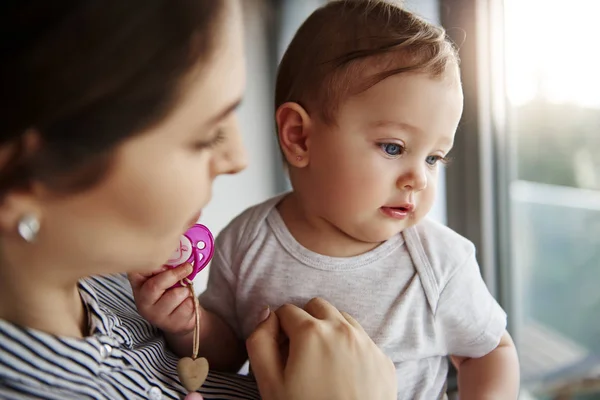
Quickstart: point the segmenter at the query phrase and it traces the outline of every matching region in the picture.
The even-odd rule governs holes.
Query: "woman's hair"
[[[112,152],[118,144],[158,123],[170,112],[182,91],[185,78],[213,53],[216,26],[225,10],[224,0],[21,0],[1,2],[0,10],[0,149],[5,153],[0,165],[0,197],[10,190],[25,188],[33,182],[42,182],[59,191],[83,190],[98,182],[109,170]],[[27,132],[36,132],[36,146],[26,146]]]
[[[288,48],[280,64],[276,84],[275,109],[286,102],[297,102],[310,112],[315,112],[324,122],[333,123],[336,109],[346,97],[364,91],[388,77],[405,72],[418,72],[430,74],[433,78],[441,76],[449,64],[458,64],[457,50],[442,28],[428,22],[389,0],[335,0],[315,11],[299,29]]]

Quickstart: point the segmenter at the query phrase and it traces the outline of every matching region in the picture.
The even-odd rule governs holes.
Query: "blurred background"
[[[480,265],[489,288],[509,314],[509,328],[518,345],[522,365],[523,399],[580,400],[600,399],[600,32],[598,28],[599,0],[407,0],[404,5],[432,22],[442,24],[460,48],[466,108],[452,155],[454,162],[443,171],[441,191],[431,215],[476,243]],[[277,63],[296,29],[309,14],[326,0],[244,0],[246,25],[248,77],[247,95],[239,112],[244,140],[249,151],[250,167],[240,175],[217,179],[213,199],[202,219],[216,234],[243,209],[288,188],[278,151],[273,124],[273,90]],[[206,284],[206,270],[194,282],[201,291]]]

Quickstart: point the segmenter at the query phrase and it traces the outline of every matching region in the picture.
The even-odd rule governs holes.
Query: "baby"
[[[426,218],[436,195],[438,174],[450,151],[461,115],[463,99],[456,50],[443,31],[398,6],[381,1],[333,1],[312,14],[298,31],[279,66],[276,88],[276,120],[280,147],[287,165],[293,190],[250,208],[233,220],[218,236],[206,291],[199,297],[202,307],[200,341],[202,354],[208,358],[212,367],[236,372],[246,359],[244,341],[254,329],[261,310],[291,303],[302,306],[312,297],[322,297],[356,318],[374,340],[395,363],[399,385],[398,399],[444,399],[449,356],[458,369],[461,399],[516,399],[518,387],[518,364],[514,346],[506,330],[506,315],[482,282],[473,244],[448,228]],[[183,307],[179,322],[160,325],[174,351],[188,355],[191,348],[191,306]],[[157,311],[144,314],[151,321],[158,321]],[[137,295],[138,306],[146,300]]]

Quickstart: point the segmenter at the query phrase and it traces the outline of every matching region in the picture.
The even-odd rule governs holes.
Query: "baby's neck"
[[[6,265],[0,265],[0,318],[20,326],[37,330],[54,335],[80,338],[88,334],[87,329],[87,318],[76,282],[62,285],[44,276],[28,276],[24,271],[28,270],[22,265],[16,268]]]
[[[382,243],[369,243],[358,240],[346,234],[325,220],[320,218],[308,215],[299,202],[295,195],[292,193],[282,200],[277,207],[280,215],[289,231],[296,241],[309,250],[322,255],[333,257],[350,257],[360,255],[372,250]]]

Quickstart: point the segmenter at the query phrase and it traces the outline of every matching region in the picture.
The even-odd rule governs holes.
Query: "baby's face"
[[[430,211],[435,198],[439,171],[444,158],[452,148],[455,132],[462,113],[463,97],[457,68],[451,66],[443,78],[432,78],[424,74],[402,74],[390,77],[361,94],[350,98],[341,105],[337,114],[335,126],[317,125],[310,144],[310,180],[314,190],[311,201],[311,208],[347,235],[364,242],[378,242],[386,240],[404,229],[417,223]]]

